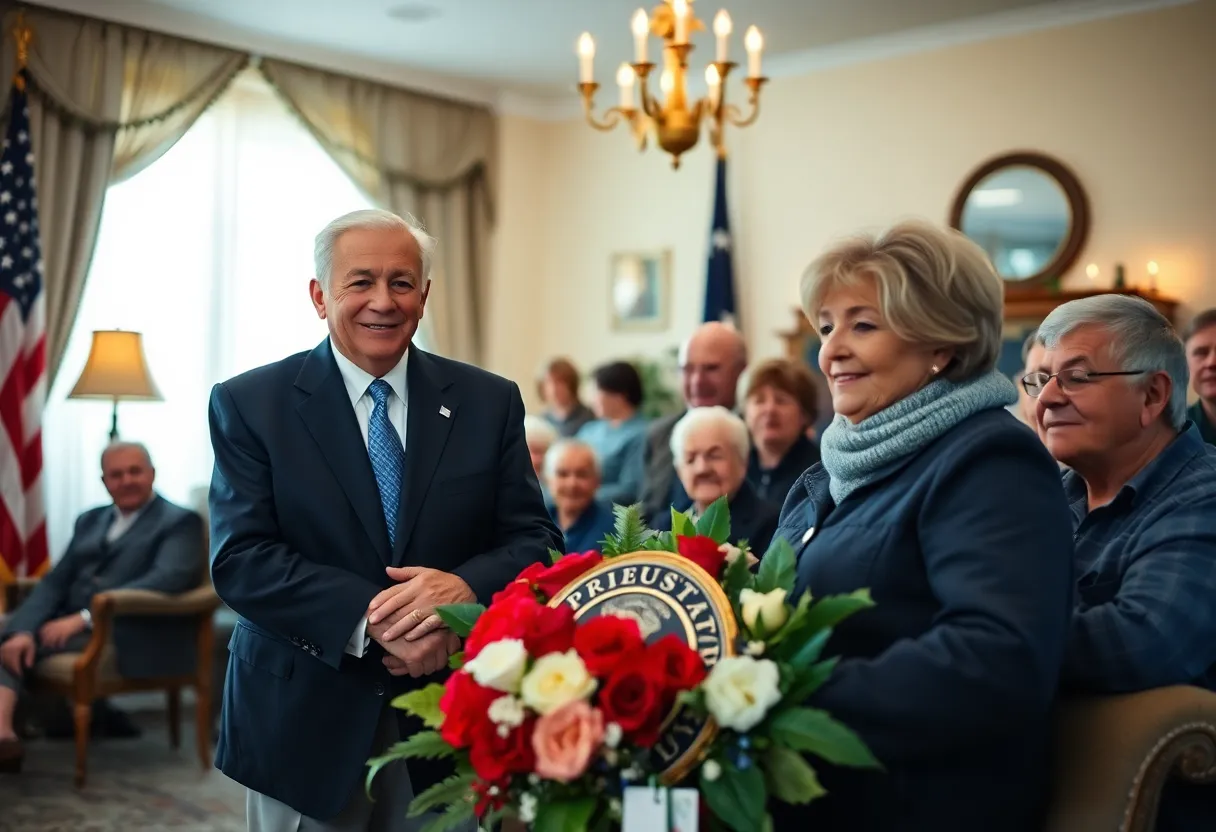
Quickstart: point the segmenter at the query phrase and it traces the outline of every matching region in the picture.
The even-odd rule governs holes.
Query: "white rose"
[[[476,682],[485,687],[509,693],[517,693],[526,667],[528,656],[527,651],[522,641],[517,639],[503,639],[491,643],[482,648],[478,655],[464,665],[464,670],[471,674]]]
[[[513,696],[508,695],[494,699],[489,708],[487,714],[491,722],[499,726],[509,729],[517,727],[523,724],[526,714],[521,700]]]
[[[788,619],[788,610],[785,603],[786,589],[777,588],[767,593],[760,593],[750,589],[742,589],[739,596],[744,622],[751,631],[757,632],[757,620],[762,620],[767,634],[773,635]]]
[[[593,693],[596,687],[596,681],[588,672],[582,660],[573,649],[562,653],[551,653],[539,658],[523,679],[520,690],[523,702],[542,715],[546,715],[571,702],[587,698]]]
[[[782,700],[779,688],[780,675],[777,665],[771,660],[753,658],[749,656],[734,656],[721,659],[713,668],[703,684],[707,708],[720,726],[740,732],[746,732],[762,721],[769,710]]]

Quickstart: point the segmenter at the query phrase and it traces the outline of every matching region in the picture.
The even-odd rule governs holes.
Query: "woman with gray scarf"
[[[1050,716],[1070,617],[1072,527],[1057,467],[1034,434],[1005,409],[1018,399],[1013,384],[994,369],[1002,341],[1003,283],[980,248],[960,235],[921,223],[903,223],[876,238],[850,240],[827,251],[811,265],[802,280],[802,308],[822,340],[818,365],[828,380],[836,416],[821,438],[822,461],[797,480],[785,503],[777,530],[798,552],[796,597],[808,589],[818,597],[868,588],[876,604],[839,625],[824,654],[841,656],[839,665],[810,701],[857,731],[886,768],[880,772],[825,767],[819,772],[829,795],[807,807],[772,806],[776,829],[1024,832],[1042,827],[1050,774]]]

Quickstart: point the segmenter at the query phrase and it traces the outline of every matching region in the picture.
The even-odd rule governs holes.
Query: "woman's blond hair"
[[[802,309],[814,326],[826,293],[838,286],[848,286],[869,279],[874,281],[881,313],[895,334],[906,341],[936,348],[954,348],[954,358],[941,374],[952,381],[963,381],[995,368],[1002,344],[1004,284],[983,249],[960,233],[920,221],[907,221],[895,225],[878,236],[858,236],[833,246],[814,260],[803,274],[801,285]]]

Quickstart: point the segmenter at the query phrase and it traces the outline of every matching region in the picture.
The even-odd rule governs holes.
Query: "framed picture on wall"
[[[671,252],[667,249],[658,251],[616,253],[610,260],[609,296],[610,324],[613,331],[665,331],[669,324],[670,308]]]

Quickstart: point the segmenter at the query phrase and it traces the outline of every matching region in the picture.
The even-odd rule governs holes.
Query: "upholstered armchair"
[[[1167,779],[1175,778],[1216,788],[1216,693],[1196,687],[1177,686],[1124,695],[1065,700],[1058,710],[1055,792],[1046,832],[1152,832],[1155,826],[1160,796]]]
[[[182,594],[171,595],[145,590],[114,590],[94,595],[90,607],[93,623],[92,637],[84,652],[53,655],[36,665],[28,684],[32,692],[46,692],[67,697],[72,704],[75,726],[76,756],[75,782],[79,787],[85,784],[93,702],[98,699],[122,693],[162,690],[166,691],[171,745],[177,749],[180,745],[180,695],[183,688],[194,688],[196,698],[195,723],[199,758],[205,771],[210,768],[213,661],[213,616],[220,603],[208,577],[200,587]],[[119,674],[113,639],[115,620],[129,616],[153,617],[191,622],[194,629],[197,653],[193,673],[129,679]],[[34,581],[23,581],[9,587],[7,609],[12,609],[33,586]]]

